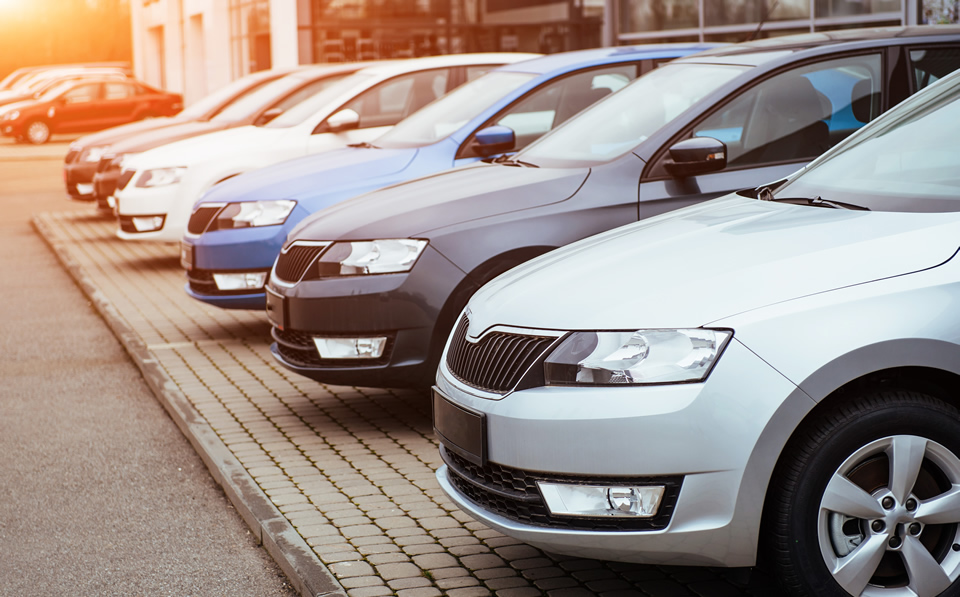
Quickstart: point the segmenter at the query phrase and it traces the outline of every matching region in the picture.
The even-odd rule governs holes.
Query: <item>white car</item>
[[[459,507],[488,526],[550,552],[575,556],[670,565],[751,566],[765,554],[787,593],[798,596],[929,597],[960,594],[960,165],[960,75],[952,75],[904,102],[781,184],[728,196],[607,232],[537,258],[498,277],[472,297],[447,345],[434,392],[434,421],[445,464],[436,474],[442,488]]]
[[[178,242],[184,233],[193,205],[205,191],[217,183],[245,172],[294,158],[373,140],[397,122],[448,91],[496,66],[531,58],[536,54],[510,53],[484,53],[442,56],[378,63],[332,84],[263,126],[248,126],[216,132],[169,144],[138,154],[128,155],[124,160],[116,194],[119,225],[118,236],[126,240],[152,240]]]

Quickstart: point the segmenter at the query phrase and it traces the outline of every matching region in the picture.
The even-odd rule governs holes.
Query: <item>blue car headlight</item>
[[[282,225],[298,203],[293,200],[266,200],[232,203],[228,203],[216,216],[216,230]]]
[[[699,382],[706,378],[732,335],[731,331],[704,329],[659,329],[617,332],[573,332],[563,340],[544,362],[545,381],[549,385],[618,385]]]

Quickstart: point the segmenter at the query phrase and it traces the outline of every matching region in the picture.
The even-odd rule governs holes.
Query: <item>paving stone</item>
[[[532,587],[520,587],[516,588],[509,588],[496,591],[496,597],[542,597],[542,593],[539,589]]]
[[[558,567],[552,566],[547,567],[533,568],[528,568],[521,571],[522,576],[532,581],[547,578],[552,578],[560,576],[566,576],[566,573]]]
[[[388,581],[387,584],[393,589],[398,591],[404,589],[424,587],[429,587],[433,584],[430,580],[422,576],[417,577],[403,578]]]
[[[330,565],[329,569],[338,579],[361,576],[369,576],[374,574],[374,569],[370,564],[360,561],[350,561],[348,562],[342,562]]]
[[[380,577],[387,581],[396,579],[418,577],[422,576],[422,569],[411,563],[391,563],[381,565],[376,567],[377,572]]]
[[[418,555],[412,558],[414,563],[422,569],[428,570],[453,567],[458,565],[458,560],[449,554],[441,553],[428,554]]]
[[[446,593],[448,597],[484,597],[492,594],[486,587],[478,586],[473,587],[449,589]]]
[[[445,553],[446,551],[442,545],[435,543],[426,543],[422,544],[417,544],[404,547],[403,551],[411,556],[434,553]]]
[[[409,557],[402,553],[397,552],[395,553],[382,553],[367,556],[367,561],[378,566],[384,564],[406,562],[410,561]]]
[[[477,570],[474,571],[474,575],[478,578],[483,579],[490,579],[506,577],[517,577],[518,575],[517,571],[508,567],[496,567],[494,568],[489,568]]]
[[[562,577],[544,578],[534,581],[533,584],[538,588],[544,591],[562,588],[577,587],[579,584],[576,580],[568,576],[564,576]]]
[[[352,589],[348,591],[348,597],[385,597],[395,594],[391,588],[382,585],[380,586],[375,586]]]
[[[530,587],[529,583],[525,578],[513,576],[512,577],[494,578],[482,582],[492,591],[497,591],[508,588],[525,587]]]
[[[502,567],[506,564],[500,557],[494,554],[479,554],[475,555],[465,556],[460,559],[463,566],[471,570],[481,570],[487,568],[493,568]]]
[[[473,545],[465,545],[450,547],[448,551],[452,554],[458,557],[480,554],[489,553],[489,548],[480,544]]]
[[[529,545],[520,544],[495,548],[493,551],[506,560],[518,560],[543,557],[541,551]]]
[[[423,587],[421,588],[415,588],[399,590],[396,592],[397,597],[437,597],[442,594],[440,590],[432,587]]]

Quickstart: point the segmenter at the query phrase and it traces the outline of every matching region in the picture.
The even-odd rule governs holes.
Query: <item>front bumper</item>
[[[282,225],[208,231],[198,234],[191,234],[189,230],[182,240],[182,247],[189,247],[189,252],[192,256],[192,269],[195,273],[188,272],[188,282],[184,290],[193,298],[222,308],[235,309],[263,309],[265,305],[265,291],[261,289],[227,294],[216,291],[216,286],[207,281],[215,273],[227,273],[269,271],[277,257],[290,230],[307,215],[307,211],[297,205]]]
[[[115,195],[120,174],[119,168],[109,168],[105,170],[100,170],[95,173],[92,178],[93,190],[93,198],[97,200],[99,207],[104,208],[110,207],[107,203],[107,198]]]
[[[124,189],[116,192],[117,213],[120,223],[117,233],[118,237],[124,240],[133,240],[179,242],[185,230],[186,219],[177,207],[179,196],[183,191],[180,184],[175,184],[153,188],[145,188],[135,187],[132,181]],[[162,226],[156,230],[138,232],[129,224],[130,218],[142,216],[163,216],[164,220]]]
[[[442,488],[461,509],[488,526],[545,550],[580,557],[669,565],[753,566],[755,562],[760,519],[769,478],[785,442],[813,402],[795,386],[734,339],[705,383],[652,386],[602,387],[539,387],[492,397],[462,384],[441,364],[437,379],[437,391],[458,407],[484,415],[485,449],[489,465],[546,475],[566,476],[581,479],[683,479],[666,527],[643,530],[593,530],[573,529],[516,515],[516,509],[475,493],[473,499],[457,488],[456,474],[446,465],[436,474]]]
[[[64,163],[64,180],[67,192],[71,199],[82,201],[90,201],[94,200],[94,194],[93,180],[97,167],[97,163],[80,162]]]
[[[446,303],[465,277],[464,273],[428,245],[413,269],[409,273],[331,278],[303,281],[291,286],[281,286],[273,279],[267,287],[282,297],[281,315],[269,309],[275,343],[270,347],[274,357],[288,369],[321,382],[340,385],[383,387],[427,386],[435,373],[432,354],[445,339],[445,330],[435,332],[437,321]],[[312,343],[312,336],[364,337],[385,335],[388,339],[384,356],[374,360],[321,360]]]

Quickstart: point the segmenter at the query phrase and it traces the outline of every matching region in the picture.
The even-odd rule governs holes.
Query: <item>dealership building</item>
[[[601,46],[670,41],[740,41],[752,38],[850,28],[924,23],[930,12],[929,5],[939,0],[131,0],[135,73],[149,83],[183,94],[189,103],[239,77],[258,70],[302,64],[409,57],[462,52],[499,51],[555,52]]]

